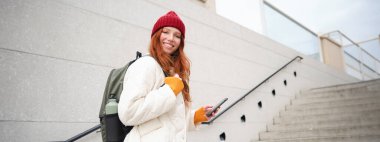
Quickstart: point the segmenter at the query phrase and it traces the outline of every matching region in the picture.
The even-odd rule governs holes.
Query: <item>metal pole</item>
[[[95,126],[77,135],[65,141],[66,142],[73,142],[83,137],[84,136],[88,135],[89,133],[93,133],[91,132],[98,130],[96,129],[100,129],[101,125],[102,124],[99,124]]]

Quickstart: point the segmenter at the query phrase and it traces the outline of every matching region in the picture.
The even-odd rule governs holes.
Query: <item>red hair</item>
[[[185,37],[181,36],[181,41],[179,46],[177,50],[171,55],[168,54],[164,52],[160,42],[160,37],[162,32],[162,28],[155,32],[152,37],[149,48],[150,55],[159,63],[166,75],[172,76],[176,73],[179,75],[182,80],[184,85],[184,90],[183,88],[182,92],[184,99],[184,101],[188,103],[191,102],[191,99],[189,91],[189,84],[190,66],[190,62],[183,50],[184,48],[184,38]],[[174,67],[174,73],[170,70]]]

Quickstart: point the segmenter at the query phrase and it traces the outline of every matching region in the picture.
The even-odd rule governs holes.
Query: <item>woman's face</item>
[[[181,32],[177,29],[173,27],[164,27],[160,36],[160,42],[164,52],[171,55],[172,54],[177,50],[180,44],[181,40]]]

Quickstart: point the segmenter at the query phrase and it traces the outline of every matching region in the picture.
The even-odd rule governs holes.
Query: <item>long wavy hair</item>
[[[184,39],[182,35],[181,37],[181,41],[178,49],[171,55],[165,53],[161,45],[160,41],[160,37],[162,32],[162,27],[161,29],[154,33],[154,35],[152,36],[149,48],[150,55],[159,63],[166,75],[172,76],[176,73],[179,75],[182,80],[184,85],[184,89],[182,91],[183,96],[184,100],[187,104],[191,102],[189,87],[190,65],[190,61],[187,57],[184,52]]]

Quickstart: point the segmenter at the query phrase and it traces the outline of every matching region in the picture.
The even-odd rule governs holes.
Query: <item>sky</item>
[[[321,34],[337,30],[339,30],[357,42],[358,42],[372,38],[378,37],[380,33],[380,0],[266,0],[291,17],[307,27],[316,33]],[[260,0],[216,0],[216,9],[218,14],[225,17],[246,27],[259,32],[261,31],[260,19],[260,8],[258,4]]]
[[[380,0],[267,0],[267,1],[303,25],[319,35],[333,31],[339,30],[355,42],[359,42],[375,38],[379,38],[380,32]],[[261,33],[265,33],[265,24],[262,24],[262,21],[265,21],[261,15],[262,11],[262,5],[260,6],[260,0],[216,0],[216,12],[220,15],[254,31]],[[379,59],[380,59],[380,42],[378,42],[376,47],[367,48],[367,50]]]
[[[378,37],[380,33],[380,0],[267,0],[272,4],[292,17],[317,33],[325,33],[336,30],[339,30],[356,42]]]

